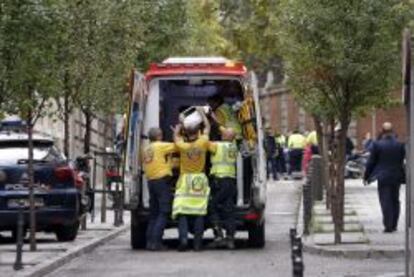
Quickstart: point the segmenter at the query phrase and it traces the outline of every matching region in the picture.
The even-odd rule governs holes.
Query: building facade
[[[260,90],[261,108],[262,114],[266,127],[271,127],[274,132],[280,132],[284,134],[288,134],[297,128],[301,131],[304,132],[314,129],[313,119],[299,105],[290,91],[283,85],[278,85]],[[407,132],[406,129],[406,119],[405,108],[403,104],[395,104],[392,108],[373,111],[360,118],[351,122],[349,129],[349,135],[358,147],[362,147],[362,142],[368,131],[374,139],[380,133],[383,122],[388,121],[392,123],[395,131],[401,141],[405,141]],[[397,103],[401,95],[397,90],[392,96]]]

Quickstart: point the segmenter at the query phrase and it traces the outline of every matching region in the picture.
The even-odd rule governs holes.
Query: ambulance
[[[148,130],[153,127],[160,127],[163,131],[165,141],[173,141],[173,134],[171,127],[178,123],[180,113],[192,106],[206,106],[210,98],[218,94],[223,98],[225,103],[231,106],[242,129],[241,136],[238,141],[239,151],[237,158],[237,197],[234,201],[236,205],[237,232],[248,232],[248,245],[255,248],[263,248],[265,244],[265,219],[266,189],[266,163],[263,145],[263,134],[262,117],[260,113],[259,96],[256,76],[247,70],[243,63],[233,61],[220,57],[179,57],[167,59],[161,63],[151,65],[145,75],[134,71],[131,75],[130,98],[127,114],[125,119],[123,157],[124,204],[131,213],[131,248],[136,249],[146,248],[146,231],[149,215],[149,195],[146,178],[140,158],[143,146],[148,143]],[[166,228],[175,228],[177,223],[171,220]],[[205,169],[207,176],[211,165],[208,162]],[[212,131],[211,140],[216,140],[217,136]],[[210,226],[207,218],[206,229]]]

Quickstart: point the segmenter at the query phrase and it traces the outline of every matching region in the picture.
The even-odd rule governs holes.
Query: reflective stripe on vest
[[[216,151],[212,156],[211,160],[212,166],[210,174],[219,177],[227,177],[236,178],[236,168],[237,154],[238,152],[237,147],[234,143],[228,142],[217,142],[217,147]]]
[[[224,116],[225,118],[225,122],[220,122],[227,128],[232,128],[236,134],[236,137],[240,137],[242,132],[242,129],[240,124],[237,119],[235,114],[230,106],[226,104],[222,104],[224,105],[219,106],[218,109]]]
[[[174,219],[178,214],[186,215],[207,215],[207,207],[210,189],[206,175],[203,173],[199,173],[197,174],[185,174],[181,175],[177,183],[176,190],[173,203],[173,208],[172,215]]]

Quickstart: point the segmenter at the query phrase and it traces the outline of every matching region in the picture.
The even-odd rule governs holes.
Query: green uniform
[[[221,104],[215,111],[218,123],[226,128],[232,128],[236,134],[236,138],[238,138],[238,139],[242,137],[242,128],[237,118],[235,113],[232,109],[230,105],[226,104]]]

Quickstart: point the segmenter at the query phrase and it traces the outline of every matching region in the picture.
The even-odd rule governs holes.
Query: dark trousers
[[[276,160],[276,164],[277,172],[282,173],[286,173],[286,164],[285,155],[283,149],[281,148],[278,153],[277,157],[275,158]]]
[[[276,157],[268,157],[267,160],[267,178],[269,179],[271,173],[273,178],[275,180],[279,179],[278,178],[277,171],[277,162]]]
[[[203,237],[204,229],[204,216],[184,215],[179,215],[178,220],[178,225],[179,239],[180,243],[181,243],[187,244],[188,240],[188,237],[189,227],[192,227],[194,232],[194,240],[199,242],[200,244],[201,242]]]
[[[291,174],[293,172],[299,172],[301,171],[303,155],[303,149],[291,149],[289,152],[289,157],[290,163],[289,174]]]
[[[400,184],[391,182],[378,181],[378,187],[379,199],[382,212],[383,216],[383,224],[385,229],[390,230],[394,230],[397,228],[400,211],[400,205],[399,196]]]
[[[226,231],[226,235],[233,238],[236,230],[235,213],[234,215],[235,205],[235,201],[237,194],[237,182],[235,178],[229,178],[214,178],[210,185],[211,187],[211,199],[209,204],[209,208],[210,218],[213,225],[220,228],[223,227]]]
[[[162,243],[162,239],[163,233],[169,217],[171,210],[172,197],[170,185],[171,178],[169,177],[160,179],[148,181],[149,192],[150,196],[150,210],[149,223],[147,229],[146,236],[147,240],[147,244],[158,246]]]

